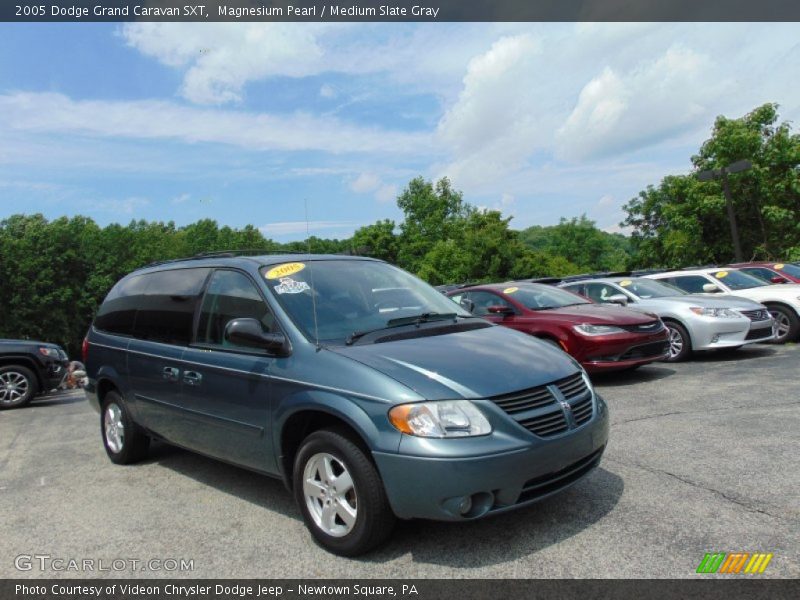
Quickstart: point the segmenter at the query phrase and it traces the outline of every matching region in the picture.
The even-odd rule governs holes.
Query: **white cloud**
[[[93,201],[89,202],[93,209],[110,213],[126,215],[134,215],[143,208],[150,205],[150,200],[142,197],[130,197],[122,199],[109,199]]]
[[[455,156],[455,160],[439,169],[463,185],[469,186],[486,177],[497,180],[507,173],[522,167],[533,151],[546,145],[549,134],[541,116],[543,103],[539,100],[543,94],[537,83],[537,61],[542,51],[541,42],[529,34],[499,38],[488,51],[475,57],[469,64],[463,83],[463,89],[457,101],[444,115],[439,123],[437,134]]]
[[[371,192],[377,189],[381,184],[381,179],[376,173],[361,173],[358,177],[352,180],[349,185],[351,190],[359,194]]]
[[[620,151],[629,151],[675,135],[707,121],[716,102],[726,85],[718,79],[709,82],[708,74],[716,68],[709,58],[690,49],[675,45],[657,59],[643,62],[622,76],[609,66],[584,86],[574,109],[557,133],[556,153],[563,158],[578,160],[603,156]]]
[[[189,199],[190,201],[191,195],[188,193],[183,193],[175,197],[170,201],[174,204],[181,204],[186,203]]]
[[[397,198],[398,192],[398,188],[396,185],[388,184],[383,184],[375,193],[375,197],[378,202],[384,203],[388,203],[393,201]]]
[[[617,206],[618,204],[615,199],[612,195],[606,194],[599,199],[597,203],[597,209],[607,209],[612,208]]]
[[[186,69],[181,90],[182,95],[192,102],[204,104],[219,104],[240,100],[243,88],[249,82],[276,75],[300,77],[316,73],[323,53],[315,37],[323,25],[300,23],[163,23],[148,22],[124,24],[122,35],[130,46],[170,67]]]
[[[359,174],[356,178],[350,179],[348,185],[349,189],[356,193],[360,194],[373,193],[374,198],[381,203],[387,203],[392,201],[397,197],[398,189],[397,185],[385,183],[381,177],[373,172],[364,172]]]
[[[172,102],[150,100],[138,101],[78,101],[56,93],[19,93],[0,95],[0,127],[38,132],[79,134],[139,139],[174,139],[189,143],[208,142],[229,144],[252,150],[281,150],[286,151],[317,150],[336,154],[347,152],[419,153],[420,147],[431,147],[428,134],[386,131],[375,127],[357,125],[328,117],[318,117],[304,113],[281,115],[240,111],[186,107]]]
[[[320,89],[319,94],[322,98],[331,99],[335,98],[338,94],[337,90],[332,86],[328,84],[323,84]]]
[[[290,222],[280,222],[267,224],[258,229],[265,235],[287,235],[300,233],[305,234],[307,230],[313,236],[317,231],[329,230],[354,229],[360,225],[359,223],[347,221],[312,221],[308,222],[302,221],[294,221]]]

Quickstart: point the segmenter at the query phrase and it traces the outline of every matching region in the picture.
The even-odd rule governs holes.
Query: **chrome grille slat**
[[[580,426],[591,420],[593,413],[593,399],[582,373],[579,372],[549,384],[490,398],[498,407],[511,416],[523,427],[535,435],[541,437],[548,437],[570,431],[574,419],[574,426]],[[557,395],[550,391],[555,387],[570,406],[572,414],[572,420],[568,418],[564,411],[557,403]],[[538,411],[539,414],[527,415],[532,411]]]
[[[769,319],[770,317],[768,310],[764,309],[758,309],[756,310],[745,310],[739,311],[742,315],[747,317],[752,321],[764,321]]]

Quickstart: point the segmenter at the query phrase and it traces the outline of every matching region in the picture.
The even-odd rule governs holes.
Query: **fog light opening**
[[[472,498],[469,496],[464,497],[459,506],[459,511],[462,516],[466,516],[470,512],[472,508]]]

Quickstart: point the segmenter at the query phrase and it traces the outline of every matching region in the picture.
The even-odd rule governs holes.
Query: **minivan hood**
[[[580,369],[573,359],[563,352],[525,334],[500,326],[390,342],[347,346],[328,346],[329,350],[375,369],[403,384],[429,400],[464,398],[485,398],[546,384],[575,373]]]

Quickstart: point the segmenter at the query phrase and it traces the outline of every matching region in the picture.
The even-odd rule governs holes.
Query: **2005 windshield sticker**
[[[290,263],[283,263],[272,268],[265,273],[265,279],[281,279],[302,271],[306,266],[304,263],[296,262]]]
[[[274,286],[275,291],[279,294],[298,294],[310,289],[310,287],[305,281],[297,281],[289,277],[281,277],[279,285]]]

